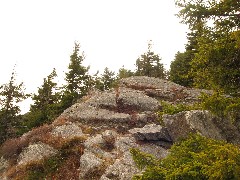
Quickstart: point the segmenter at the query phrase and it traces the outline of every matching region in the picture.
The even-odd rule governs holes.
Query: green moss
[[[162,110],[157,112],[159,119],[160,123],[163,124],[162,120],[162,116],[165,114],[169,114],[172,115],[183,111],[187,111],[191,110],[202,109],[202,107],[198,104],[197,103],[193,105],[179,104],[176,105],[172,104],[163,101],[161,102]]]
[[[173,179],[189,179],[193,180],[197,179],[201,180],[208,179],[240,179],[240,152],[239,148],[231,144],[225,142],[206,138],[199,135],[190,135],[189,138],[182,141],[178,143],[174,144],[170,150],[170,154],[164,159],[161,160],[154,158],[149,161],[142,161],[142,159],[149,159],[149,155],[147,155],[136,150],[131,150],[132,155],[138,165],[145,166],[145,170],[142,175],[138,175],[134,176],[133,180],[150,180]]]

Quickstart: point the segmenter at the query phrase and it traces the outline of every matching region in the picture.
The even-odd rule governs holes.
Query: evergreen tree
[[[191,67],[190,63],[192,59],[191,60],[191,55],[189,51],[185,51],[184,53],[177,52],[177,53],[173,62],[171,62],[169,75],[169,79],[174,82],[178,84],[182,85],[186,87],[192,87],[193,83],[193,79],[190,74],[191,72]]]
[[[54,68],[52,72],[46,77],[48,78],[44,78],[43,83],[43,85],[39,88],[38,89],[38,94],[34,94],[32,100],[33,98],[34,103],[31,107],[30,111],[40,110],[44,110],[49,105],[55,104],[58,102],[59,94],[57,91],[57,83],[53,81],[57,76],[57,74],[55,68]]]
[[[119,69],[117,77],[119,79],[125,78],[129,77],[134,76],[135,72],[132,71],[125,68],[124,69],[124,65],[123,67]]]
[[[145,76],[161,78],[165,78],[166,76],[165,70],[163,65],[164,64],[160,63],[161,59],[158,55],[153,52],[151,48],[152,48],[152,46],[151,42],[149,42],[148,47],[148,51],[145,53],[141,55],[141,57],[136,60],[136,69],[137,67],[136,74],[138,76]]]
[[[80,44],[75,42],[75,44],[73,52],[71,56],[70,57],[70,62],[68,67],[68,71],[65,78],[67,84],[64,88],[64,90],[62,98],[62,108],[65,109],[69,107],[77,101],[77,100],[85,95],[91,85],[91,79],[89,75],[88,74],[89,67],[86,67],[82,65],[83,61],[85,58],[83,52],[80,56]]]
[[[89,83],[90,81],[89,85],[90,83],[89,87],[95,89],[103,90],[104,88],[103,89],[103,84],[100,76],[99,75],[99,71],[98,71],[93,75],[88,77],[91,77],[88,79],[90,79]]]
[[[201,30],[200,33],[196,34],[194,38],[196,41],[196,51],[193,58],[190,63],[191,69],[191,75],[193,79],[195,87],[222,90],[226,92],[237,93],[240,89],[240,56],[239,35],[240,15],[239,11],[240,5],[240,1],[224,0],[220,1],[216,0],[207,1],[203,0],[177,0],[176,3],[180,10],[178,15],[182,20],[183,23],[187,24],[192,32],[196,32],[196,30]]]
[[[113,71],[109,70],[110,69],[106,67],[104,70],[104,71],[99,77],[99,71],[95,74],[92,76],[90,76],[92,82],[90,87],[93,88],[99,89],[99,90],[103,91],[111,89],[115,84],[117,79],[116,80],[115,73]]]
[[[101,79],[103,86],[102,85],[103,89],[101,90],[105,91],[103,90],[108,90],[112,88],[114,85],[116,80],[115,75],[116,74],[112,71],[111,71],[106,67],[104,70],[103,74],[101,75]]]
[[[20,108],[18,104],[20,102],[27,98],[27,96],[24,92],[24,88],[23,83],[17,84],[16,85],[16,81],[15,77],[16,75],[15,71],[13,71],[9,82],[6,84],[0,86],[0,102],[1,100],[0,108],[1,106],[0,113],[0,144],[6,140],[7,139],[15,136],[17,128],[18,128],[20,117],[19,112],[20,114]]]
[[[33,95],[32,99],[34,103],[35,104],[31,105],[30,112],[24,115],[23,119],[24,117],[23,125],[27,127],[26,129],[22,129],[22,132],[19,133],[21,133],[25,132],[35,127],[42,125],[42,124],[51,122],[56,116],[60,114],[59,102],[60,96],[59,91],[58,93],[57,83],[53,82],[55,77],[56,79],[57,75],[55,68],[54,68],[52,72],[46,77],[48,78],[44,78],[42,86],[38,88],[38,93]]]
[[[192,71],[192,67],[191,63],[198,52],[198,37],[201,37],[203,32],[203,25],[202,21],[199,20],[196,26],[190,30],[192,31],[187,34],[187,36],[188,42],[185,47],[185,52],[181,53],[179,52],[175,55],[175,59],[171,62],[169,76],[170,80],[181,85],[188,87],[193,87],[194,82],[193,77]]]

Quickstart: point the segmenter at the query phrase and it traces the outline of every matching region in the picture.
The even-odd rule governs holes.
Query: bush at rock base
[[[170,150],[170,153],[165,159],[159,160],[150,155],[143,153],[136,149],[131,149],[131,153],[137,165],[140,169],[144,169],[143,173],[139,175],[135,175],[132,180],[150,180],[173,179],[192,179],[196,180],[213,179],[240,179],[240,151],[238,147],[227,143],[223,141],[219,141],[211,139],[206,138],[196,134],[192,134],[186,139],[174,144]]]

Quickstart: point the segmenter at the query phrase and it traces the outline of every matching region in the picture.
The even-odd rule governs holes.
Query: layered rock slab
[[[76,104],[64,111],[62,115],[61,116],[69,118],[73,120],[75,120],[85,124],[97,126],[106,124],[111,127],[113,126],[114,127],[120,124],[126,124],[131,120],[131,116],[129,114],[121,113],[116,113],[116,112],[105,109],[98,108],[90,106],[87,104],[84,103],[80,104]]]
[[[137,141],[164,141],[171,142],[172,140],[166,128],[161,126],[161,125],[152,124],[148,124],[141,128],[136,128],[129,130],[129,131]]]
[[[187,88],[185,87],[169,81],[157,78],[151,77],[139,76],[135,76],[133,77],[126,78],[120,80],[120,86],[134,89],[143,91],[146,95],[162,100],[179,103],[189,103],[191,104],[199,101],[199,97],[200,97],[202,93],[208,94],[212,94],[214,92],[210,90],[208,90],[191,88]]]
[[[189,133],[199,133],[204,136],[206,137],[215,139],[220,140],[229,140],[226,135],[228,134],[227,130],[232,130],[232,134],[233,132],[239,136],[236,127],[234,131],[233,124],[232,126],[230,122],[228,124],[225,119],[224,122],[226,123],[224,127],[223,127],[219,124],[222,120],[214,115],[208,111],[200,110],[193,110],[191,111],[186,111],[182,112],[172,115],[164,115],[163,117],[163,121],[165,125],[168,130],[169,134],[174,142],[175,142],[180,139],[183,138],[187,137]]]
[[[127,111],[131,110],[138,111],[154,111],[158,110],[160,105],[159,101],[146,95],[142,92],[140,91],[134,90],[127,88],[119,88],[118,91],[119,91],[116,98],[118,108],[121,108],[122,111]]]

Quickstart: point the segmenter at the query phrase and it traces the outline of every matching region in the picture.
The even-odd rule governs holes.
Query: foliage
[[[145,53],[141,55],[141,57],[136,60],[136,67],[137,69],[135,75],[138,76],[147,76],[151,77],[164,78],[166,77],[165,70],[162,63],[161,62],[161,58],[151,50],[152,46],[151,42],[149,42],[148,47],[148,51]]]
[[[123,67],[119,69],[117,77],[118,77],[118,79],[126,78],[129,77],[134,76],[135,72],[132,71],[125,68],[124,69],[124,65]]]
[[[162,101],[161,103],[162,109],[159,111],[157,113],[159,117],[160,122],[162,123],[162,115],[167,114],[172,115],[183,111],[187,111],[199,109],[202,109],[202,107],[198,104],[197,103],[193,105],[179,104],[175,104],[177,105],[172,104]]]
[[[52,177],[54,172],[60,167],[62,160],[59,154],[55,156],[51,157],[43,162],[43,163],[31,165],[28,165],[27,170],[28,174],[27,177],[24,178],[30,180],[34,179],[39,180],[40,180],[45,178],[46,176],[51,177]]]
[[[188,76],[192,77],[194,86],[202,88],[216,89],[220,89],[226,92],[239,92],[240,88],[240,65],[239,61],[240,57],[239,44],[239,27],[240,23],[239,14],[240,1],[224,0],[223,1],[213,0],[208,1],[202,0],[175,0],[176,4],[180,9],[178,15],[182,20],[182,22],[188,25],[192,35],[190,40],[193,45],[193,55],[190,50],[191,55],[190,61],[186,61],[187,68],[190,63],[190,72],[184,68],[184,77]],[[186,52],[190,52],[189,51],[186,47]],[[177,72],[181,71],[179,68]]]
[[[106,67],[104,70],[103,74],[101,74],[100,79],[102,86],[101,85],[100,90],[104,91],[107,90],[111,89],[114,85],[116,81],[115,74],[114,72],[109,70],[110,69]]]
[[[223,94],[219,92],[215,92],[214,94],[210,95],[204,94],[200,97],[201,101],[202,101],[201,106],[203,109],[209,110],[214,114],[220,117],[227,118],[228,118],[239,128],[240,128],[238,124],[240,123],[240,98],[233,97],[224,95]]]
[[[20,108],[18,104],[20,102],[27,98],[27,96],[29,96],[24,93],[24,88],[23,83],[17,84],[16,83],[16,74],[13,70],[9,83],[0,86],[0,102],[1,100],[0,109],[0,144],[6,140],[7,138],[14,137],[16,133],[16,129],[18,128],[19,124],[20,114],[19,116],[20,110]]]
[[[66,178],[75,178],[79,176],[79,174],[77,170],[78,167],[79,169],[79,163],[80,157],[83,153],[83,148],[82,144],[83,140],[82,138],[74,138],[76,139],[69,140],[65,142],[57,154],[54,156],[44,160],[45,161],[34,164],[30,164],[27,168],[28,176],[27,174],[27,179],[42,179],[47,178],[45,179]],[[71,167],[75,169],[66,170]],[[68,174],[61,174],[65,172],[70,173]],[[77,171],[75,172],[69,172],[71,171]],[[68,161],[71,160],[71,163]]]
[[[191,58],[190,53],[186,51],[187,52],[182,53],[178,52],[177,53],[173,62],[171,62],[169,75],[169,79],[174,82],[178,84],[182,85],[186,87],[190,87],[193,85],[193,81],[192,77],[190,77],[191,66],[190,63],[192,59]]]
[[[139,169],[142,170],[147,166],[151,166],[152,167],[156,165],[157,163],[157,162],[154,156],[153,155],[142,152],[138,149],[132,148],[131,150],[130,148],[130,153],[134,156],[132,156],[134,161],[135,161],[136,164]]]
[[[48,78],[44,78],[42,86],[38,88],[38,93],[33,95],[32,100],[35,102],[31,105],[30,112],[24,115],[23,118],[24,120],[22,124],[27,128],[23,129],[18,133],[22,133],[26,132],[34,127],[36,127],[42,125],[42,124],[51,122],[55,117],[61,113],[59,106],[60,93],[58,91],[57,83],[54,82],[54,80],[57,76],[56,71],[54,68],[53,71],[46,77]]]
[[[102,91],[108,90],[115,86],[116,84],[117,78],[115,77],[115,73],[107,68],[106,66],[103,73],[99,75],[99,71],[92,76],[89,76],[88,85],[89,89],[93,88],[98,89]]]
[[[86,67],[82,64],[84,59],[85,59],[84,54],[80,55],[79,54],[80,48],[80,44],[75,42],[75,44],[73,52],[71,56],[70,57],[70,62],[68,67],[68,71],[65,78],[67,84],[65,85],[62,97],[62,108],[63,110],[69,107],[73,104],[80,98],[84,96],[87,92],[90,84],[89,84],[91,79],[89,75],[88,74],[89,67]]]
[[[131,150],[132,155],[134,159],[138,159],[135,162],[142,167],[146,166],[144,171],[141,175],[137,175],[132,179],[137,180],[150,180],[173,179],[197,179],[201,180],[206,179],[240,179],[240,151],[238,147],[227,143],[223,141],[219,141],[211,139],[195,134],[196,135],[191,135],[186,139],[173,145],[170,150],[170,152],[167,157],[161,160],[157,159],[150,159],[150,163],[140,160],[143,159],[149,159],[149,155],[142,153],[137,150]]]
[[[199,42],[203,44],[199,50],[199,52],[195,57],[194,61],[192,61],[192,66],[194,70],[195,70],[193,74],[195,77],[195,86],[203,88],[208,88],[210,87],[216,89],[221,89],[228,93],[237,93],[240,89],[240,53],[238,43],[235,36],[232,35],[238,33],[236,32],[232,34],[227,34],[219,33],[217,39],[213,39],[216,37],[210,37],[202,36]],[[216,36],[214,33],[212,36]]]
[[[87,139],[84,137],[78,137],[70,139],[58,138],[53,136],[49,136],[52,129],[51,125],[45,125],[34,129],[25,135],[25,138],[18,138],[9,140],[4,143],[1,147],[0,155],[7,159],[10,163],[11,168],[6,171],[6,174],[9,179],[70,179],[77,179],[79,176],[79,164],[80,158],[84,151],[83,142]],[[32,161],[27,164],[28,165],[20,166],[17,165],[17,159],[22,150],[29,145],[40,141],[47,144],[58,150],[58,153],[52,157],[37,161]]]

